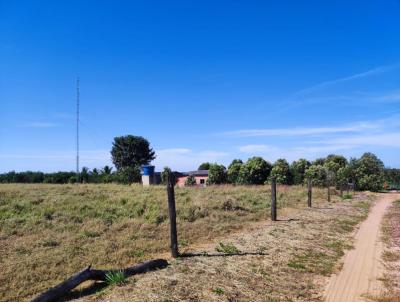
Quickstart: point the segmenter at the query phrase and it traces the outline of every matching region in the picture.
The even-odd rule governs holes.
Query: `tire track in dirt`
[[[381,285],[378,279],[383,274],[383,268],[380,260],[383,248],[380,238],[380,227],[383,216],[388,208],[394,200],[400,198],[400,194],[380,194],[367,219],[361,225],[356,235],[355,240],[354,248],[346,253],[342,270],[337,274],[331,277],[325,291],[325,298],[327,302],[344,302],[365,301],[362,295],[369,294],[378,294],[381,290]]]

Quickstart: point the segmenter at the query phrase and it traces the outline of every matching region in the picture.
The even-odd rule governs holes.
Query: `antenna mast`
[[[79,183],[79,177],[80,179],[79,172],[79,118],[80,94],[80,81],[79,77],[77,77],[76,88],[77,95],[76,110],[76,183]]]

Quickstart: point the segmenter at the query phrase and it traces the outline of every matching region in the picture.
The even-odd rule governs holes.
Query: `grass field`
[[[160,186],[145,188],[137,185],[127,186],[110,184],[104,185],[25,185],[5,184],[0,186],[0,295],[0,301],[17,301],[26,300],[61,281],[90,264],[97,268],[120,268],[164,254],[168,251],[168,226],[165,188]],[[188,188],[176,189],[179,242],[181,249],[190,249],[191,246],[230,234],[251,225],[251,223],[268,219],[270,191],[268,186],[243,187],[220,186],[204,188]],[[280,186],[278,190],[278,208],[281,214],[285,209],[306,207],[306,189],[301,187],[288,187]],[[314,204],[324,203],[325,190],[314,189]],[[293,260],[293,266],[298,266],[302,260],[301,255]],[[335,195],[334,201],[340,199]]]

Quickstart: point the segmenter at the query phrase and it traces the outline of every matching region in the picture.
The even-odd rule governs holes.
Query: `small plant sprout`
[[[343,199],[352,199],[353,198],[352,194],[347,193],[343,195]]]
[[[215,294],[220,295],[222,295],[224,292],[223,288],[219,287],[215,287],[217,288],[213,288],[212,290]]]
[[[106,276],[106,282],[110,285],[122,285],[126,283],[126,276],[123,271],[119,270],[117,271],[112,271],[107,273]]]
[[[223,244],[225,243],[220,242],[218,246],[215,248],[217,252],[223,253],[229,255],[239,254],[240,252],[238,248],[234,245],[231,243]]]

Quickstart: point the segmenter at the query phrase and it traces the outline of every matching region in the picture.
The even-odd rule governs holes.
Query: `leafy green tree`
[[[89,175],[88,182],[91,183],[98,183],[100,179],[100,174],[98,169],[96,168],[95,168],[91,171],[89,171]]]
[[[292,177],[289,164],[288,163],[285,159],[278,159],[273,165],[270,175],[270,178],[275,178],[278,184],[291,184],[292,182]]]
[[[391,188],[400,189],[400,169],[390,168],[385,168],[384,172],[384,176],[386,185],[387,188]]]
[[[136,182],[140,182],[141,178],[140,170],[139,167],[135,166],[136,167],[126,167],[120,168],[117,172],[115,177],[118,182],[121,183],[126,184],[130,184]]]
[[[345,167],[349,164],[346,158],[340,155],[331,154],[330,153],[325,160],[324,166],[326,169],[327,174],[329,177],[331,183],[336,185],[337,187],[338,185],[338,178],[337,174],[339,170],[340,169]]]
[[[260,157],[253,157],[248,159],[246,163],[241,166],[240,170],[238,175],[237,182],[241,184],[264,184],[268,178],[270,174],[272,168],[271,164]]]
[[[129,167],[139,169],[141,165],[145,165],[149,163],[156,158],[155,153],[146,139],[140,136],[127,135],[125,136],[115,137],[114,140],[111,152],[112,158],[114,164],[118,170]]]
[[[205,162],[201,164],[198,168],[198,170],[209,170],[211,165],[212,165],[212,164],[208,162]]]
[[[88,183],[89,181],[89,169],[87,167],[83,167],[80,173],[80,177],[79,178],[81,183]]]
[[[114,178],[113,176],[114,176],[112,171],[112,167],[111,167],[107,165],[103,167],[104,168],[100,170],[100,181],[103,183],[110,183],[112,182]]]
[[[186,179],[185,182],[185,186],[192,186],[196,185],[196,180],[194,176],[193,175],[189,175]]]
[[[352,177],[352,170],[350,166],[348,165],[347,165],[343,167],[340,167],[336,174],[336,184],[338,188],[343,190],[343,189],[347,188],[349,182],[351,181]]]
[[[305,179],[311,178],[315,186],[325,186],[326,184],[326,168],[321,165],[315,165],[313,164],[306,170],[305,175]]]
[[[327,159],[324,158],[319,158],[315,160],[312,162],[312,165],[319,165],[323,166],[325,164],[325,160]]]
[[[208,174],[209,172],[207,183],[210,184],[221,184],[226,183],[226,170],[225,166],[221,165],[219,165],[215,163],[210,165]]]
[[[238,182],[238,178],[240,170],[243,164],[242,160],[238,159],[234,159],[228,167],[227,174],[227,178],[228,182],[234,184]]]
[[[356,181],[356,185],[359,190],[363,190],[378,191],[383,188],[384,180],[384,165],[382,161],[375,155],[371,153],[364,153],[361,158],[354,162],[354,170]]]
[[[107,165],[101,170],[101,174],[107,175],[111,175],[112,171],[112,167],[111,167]]]
[[[331,154],[327,156],[325,160],[325,164],[330,163],[334,163],[335,165],[333,166],[337,167],[335,172],[337,172],[339,168],[345,167],[348,163],[347,159],[343,156],[334,154]]]
[[[172,171],[168,166],[167,167],[166,165],[161,173],[161,180],[162,184],[167,184],[168,179],[168,175],[173,172]]]
[[[293,183],[297,185],[299,184],[303,184],[304,182],[305,172],[311,164],[310,162],[305,159],[302,158],[298,160],[293,162],[291,165],[291,169],[293,178]]]

